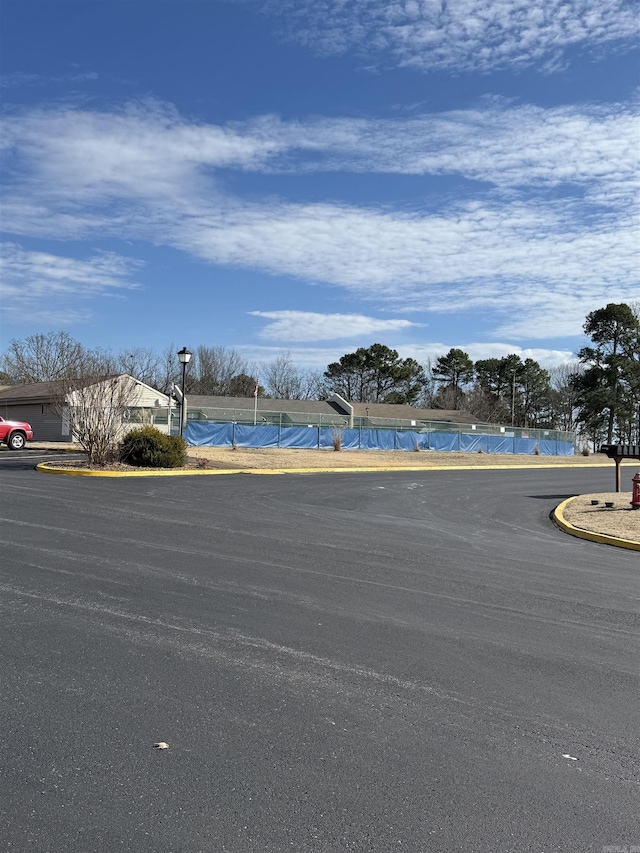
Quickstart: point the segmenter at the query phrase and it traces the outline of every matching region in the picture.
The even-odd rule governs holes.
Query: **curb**
[[[137,477],[180,476],[187,476],[221,474],[234,474],[247,473],[242,469],[189,470],[164,470],[118,471],[110,471],[68,468],[60,468],[50,463],[44,462],[36,465],[34,470],[44,473],[71,476],[90,477],[124,478]]]
[[[453,471],[488,470],[530,470],[574,467],[569,463],[564,466],[560,463],[550,464],[502,464],[431,466],[361,466],[353,468],[346,467],[280,468],[262,469],[258,468],[220,469],[195,469],[120,471],[92,470],[86,469],[60,468],[51,463],[44,462],[34,466],[38,472],[72,476],[101,477],[141,477],[174,476],[199,476],[233,474],[275,475],[288,474],[353,473],[398,472]],[[605,463],[589,466],[592,467],[609,467]]]
[[[575,537],[595,542],[599,544],[605,544],[632,550],[640,551],[640,542],[614,537],[585,530],[574,526],[564,518],[564,510],[570,502],[574,500],[576,496],[567,499],[561,503],[552,511],[551,515],[552,519],[557,526],[566,533]]]

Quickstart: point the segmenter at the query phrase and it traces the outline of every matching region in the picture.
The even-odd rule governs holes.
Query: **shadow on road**
[[[575,493],[564,493],[560,494],[553,494],[531,495],[526,496],[531,499],[554,500],[558,500],[560,501],[575,496]]]

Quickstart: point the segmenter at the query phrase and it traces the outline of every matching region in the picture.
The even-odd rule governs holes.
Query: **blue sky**
[[[1,0],[2,190],[2,350],[12,338],[62,329],[87,345],[107,348],[223,345],[259,364],[287,351],[301,367],[323,368],[344,353],[378,341],[422,362],[459,346],[475,359],[517,352],[550,367],[571,359],[581,344],[585,314],[610,302],[640,300],[637,168],[640,145],[637,5],[626,0],[405,0],[115,0]]]

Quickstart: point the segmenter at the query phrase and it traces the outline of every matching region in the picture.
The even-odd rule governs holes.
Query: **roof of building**
[[[477,423],[478,419],[470,413],[462,410],[420,409],[409,405],[377,403],[351,403],[354,415],[358,417],[379,418],[390,418],[408,420],[419,420],[440,421],[460,423]]]
[[[257,411],[282,412],[292,412],[304,414],[333,414],[338,413],[343,414],[342,410],[327,401],[276,399],[257,397]],[[187,394],[187,405],[189,409],[198,408],[233,409],[253,411],[256,404],[256,397],[207,396]]]
[[[64,387],[65,383],[60,380],[58,381],[32,383],[5,387],[0,389],[0,400],[3,402],[38,402],[42,400],[48,401],[54,399],[59,396]]]
[[[350,414],[335,401],[274,399],[262,397],[252,397],[207,396],[187,394],[187,409],[207,409],[252,411],[257,404],[257,412],[291,413],[315,415]],[[468,412],[460,410],[419,409],[408,405],[377,403],[349,403],[356,417],[375,419],[441,421],[457,423],[478,423],[478,419]]]
[[[59,399],[62,393],[69,390],[69,380],[57,380],[53,381],[33,383],[11,386],[0,387],[0,403],[29,403],[50,402]],[[157,394],[160,399],[167,399],[166,395],[152,388],[139,380],[134,380],[137,386],[141,386]],[[125,377],[129,374],[115,375],[96,380],[91,379],[83,380],[81,384],[87,386],[109,378]]]

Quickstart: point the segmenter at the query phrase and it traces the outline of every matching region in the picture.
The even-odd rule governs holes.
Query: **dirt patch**
[[[632,492],[604,493],[581,495],[571,500],[563,512],[565,520],[580,529],[633,541],[640,542],[640,510],[635,510],[630,506]]]
[[[200,458],[202,466],[225,469],[252,469],[256,468],[286,470],[299,468],[426,467],[486,466],[533,465],[578,465],[582,466],[610,464],[613,477],[614,465],[605,457],[600,455],[563,457],[547,456],[428,451],[390,451],[342,450],[337,452],[332,449],[316,450],[301,449],[206,447],[188,447],[189,458]]]

